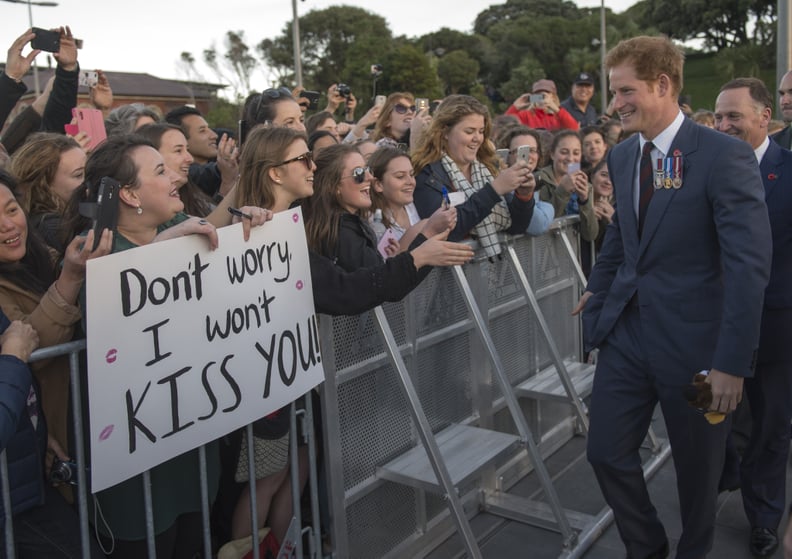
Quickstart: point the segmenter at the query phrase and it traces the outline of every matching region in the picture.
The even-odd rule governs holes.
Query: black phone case
[[[39,28],[33,28],[33,31],[36,35],[31,42],[31,48],[54,53],[59,52],[60,48],[60,33],[56,31],[51,31]]]
[[[101,239],[101,234],[105,228],[115,232],[118,218],[118,192],[120,188],[120,183],[114,179],[109,177],[103,177],[100,183],[96,205],[96,216],[93,223],[94,239],[92,251],[96,249]]]

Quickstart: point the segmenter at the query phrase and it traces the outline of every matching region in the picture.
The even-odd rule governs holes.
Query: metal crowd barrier
[[[294,402],[290,407],[290,465],[293,517],[277,559],[285,559],[292,556],[317,558],[321,552],[321,529],[318,508],[318,483],[313,416],[312,396],[310,390],[304,397],[304,409],[298,410]],[[89,524],[88,507],[87,478],[82,415],[76,411],[83,409],[79,355],[86,347],[85,339],[37,350],[30,356],[29,363],[68,354],[70,363],[71,393],[75,436],[73,458],[78,466],[77,486],[73,486],[76,497],[76,507],[79,517],[82,558],[90,559],[89,538],[93,537],[93,527]],[[297,421],[302,422],[302,431],[308,448],[309,466],[308,487],[312,509],[311,526],[302,527],[301,522],[300,487],[298,460]],[[12,510],[10,498],[6,453],[4,449],[0,454],[0,489],[6,514],[4,523],[5,557],[10,558],[16,557],[12,517],[8,512]],[[202,510],[204,558],[212,559],[211,530],[207,471],[205,447],[201,446],[199,450],[199,464],[200,486]],[[154,523],[156,513],[153,509],[149,470],[143,473],[141,490],[145,504],[148,558],[156,559]],[[257,534],[257,513],[255,485],[255,463],[252,424],[246,427],[244,436],[248,436],[248,458],[250,491],[251,533]],[[253,559],[261,559],[258,545],[253,545]],[[304,554],[303,545],[303,535],[308,543],[308,550]]]
[[[563,508],[543,461],[572,438],[587,431],[586,397],[591,389],[594,366],[583,362],[580,323],[570,315],[585,282],[578,261],[577,217],[557,219],[550,232],[540,237],[504,238],[499,258],[478,258],[463,268],[435,269],[405,301],[382,306],[363,315],[319,319],[326,380],[322,387],[323,459],[317,464],[310,393],[303,412],[291,407],[291,463],[294,518],[278,558],[323,555],[317,468],[324,470],[331,525],[326,526],[334,558],[401,557],[423,555],[457,532],[469,557],[482,557],[469,520],[481,510],[561,533],[560,557],[580,557],[613,519],[607,508],[592,516]],[[301,527],[296,421],[303,421],[309,444],[309,488],[312,513],[311,526]],[[86,348],[84,340],[35,351],[30,361],[70,354],[73,410],[82,409],[78,354]],[[84,558],[93,528],[89,525],[86,471],[79,467],[76,491]],[[211,559],[210,516],[204,448],[200,449],[205,559]],[[521,499],[506,491],[531,472],[537,474],[545,501]],[[652,455],[643,467],[650,476],[669,455],[669,445],[653,436],[649,438]],[[141,489],[146,501],[149,558],[155,557],[151,494],[146,471]],[[75,412],[75,458],[79,466],[86,464],[81,416]],[[7,512],[10,508],[4,451],[0,456],[1,490]],[[6,555],[14,558],[12,515],[5,515]],[[254,483],[254,444],[248,444],[250,483]],[[255,491],[251,492],[252,529],[256,524]],[[259,559],[258,546],[253,547],[253,558]],[[244,436],[252,437],[252,425]]]
[[[334,557],[355,558],[424,556],[455,532],[459,535],[469,558],[482,556],[469,522],[480,510],[561,533],[560,557],[580,557],[613,518],[607,507],[594,516],[563,508],[543,461],[577,434],[586,434],[588,422],[584,397],[590,393],[595,366],[583,362],[580,322],[571,316],[585,280],[578,264],[577,217],[557,219],[549,233],[540,237],[504,238],[500,258],[478,258],[462,268],[436,269],[402,302],[384,305],[367,314],[349,317],[320,317],[320,333],[326,377],[322,394],[325,462],[332,513],[331,530]],[[517,498],[506,491],[531,472],[537,475],[545,500]],[[651,436],[652,455],[643,468],[650,476],[669,455],[668,444]]]

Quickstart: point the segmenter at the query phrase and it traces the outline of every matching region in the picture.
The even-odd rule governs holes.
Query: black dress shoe
[[[756,557],[762,558],[771,556],[778,547],[778,538],[776,530],[771,528],[753,527],[751,533],[749,547],[752,554]]]
[[[662,546],[644,558],[647,559],[666,559],[669,554],[669,545],[667,540]],[[633,559],[631,555],[628,554],[626,559]]]

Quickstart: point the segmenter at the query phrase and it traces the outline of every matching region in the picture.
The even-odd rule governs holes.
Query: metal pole
[[[299,24],[299,20],[297,12],[297,0],[292,0],[293,16],[293,43],[294,65],[296,84],[299,89],[303,84],[302,76],[301,55]]]
[[[34,86],[36,98],[40,95],[40,84],[39,79],[38,68],[36,60],[34,58],[33,63]],[[31,29],[33,28],[32,7],[30,0],[27,1],[29,20],[29,24]]]
[[[780,83],[782,77],[792,66],[792,45],[790,41],[792,26],[792,11],[789,6],[787,0],[778,0],[777,5],[777,46],[776,85]],[[780,114],[780,106],[776,114]]]
[[[605,115],[608,104],[608,100],[607,91],[608,93],[605,61],[606,53],[607,49],[606,44],[606,25],[605,4],[604,0],[601,0],[600,36],[600,48],[601,52],[600,69],[601,104],[601,114]]]

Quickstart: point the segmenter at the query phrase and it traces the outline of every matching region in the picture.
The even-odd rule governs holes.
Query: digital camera
[[[49,476],[50,482],[54,484],[65,484],[77,485],[77,466],[75,462],[71,461],[63,461],[56,457],[55,457],[53,461]]]
[[[339,83],[336,88],[337,92],[344,97],[348,98],[349,97],[351,93],[351,89],[349,85],[343,83]]]

